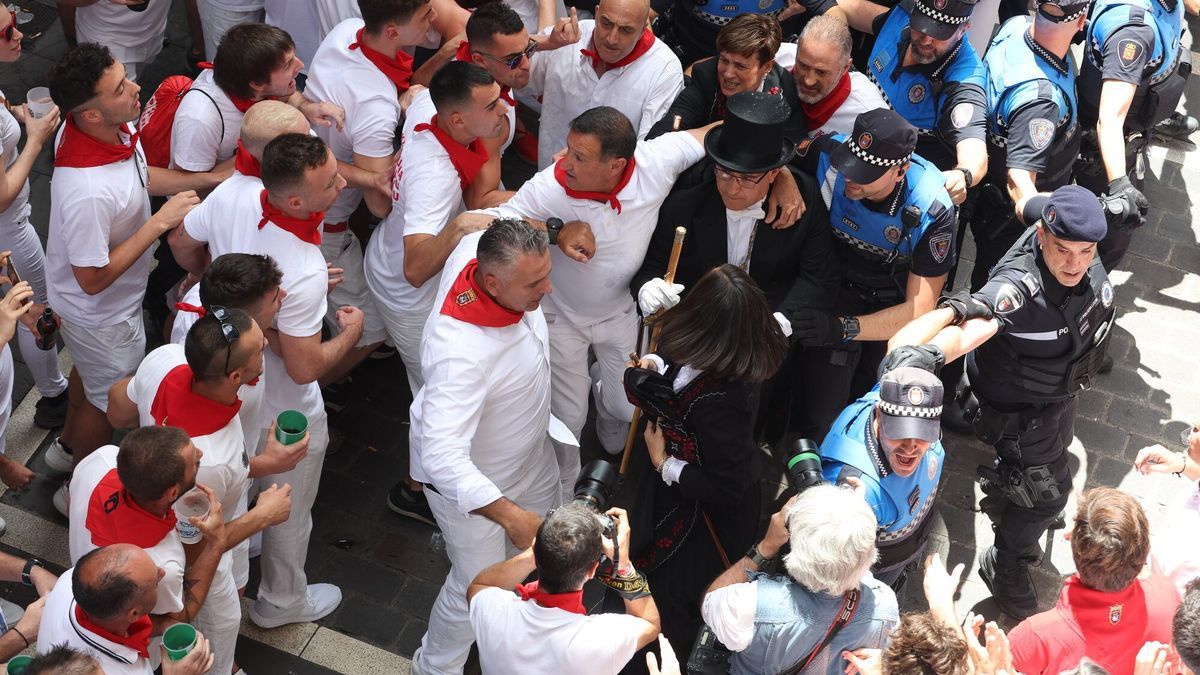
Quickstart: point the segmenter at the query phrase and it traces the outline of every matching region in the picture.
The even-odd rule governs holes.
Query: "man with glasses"
[[[184,430],[202,453],[196,481],[212,491],[227,521],[224,551],[205,602],[193,623],[211,640],[215,660],[212,672],[233,672],[234,652],[241,619],[239,588],[235,572],[235,549],[250,536],[287,519],[291,506],[290,485],[273,485],[258,493],[255,508],[247,510],[247,495],[251,479],[290,471],[303,455],[307,439],[297,441],[298,448],[283,448],[272,432],[259,461],[252,464],[245,441],[239,392],[262,374],[266,339],[259,326],[248,313],[216,304],[190,328],[185,344],[167,344],[149,353],[133,377],[120,380],[110,391],[109,419],[117,429],[170,424]],[[266,458],[291,457],[290,463],[266,464]]]

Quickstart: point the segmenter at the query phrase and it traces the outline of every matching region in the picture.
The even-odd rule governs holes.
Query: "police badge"
[[[908,98],[910,102],[915,104],[920,102],[925,98],[926,90],[925,84],[917,83],[910,88],[908,92]]]
[[[964,128],[970,121],[974,110],[973,104],[964,102],[956,105],[951,112],[951,121],[954,127],[958,129]]]
[[[936,262],[940,263],[945,261],[949,253],[952,237],[952,235],[947,233],[938,235],[930,239],[929,245],[933,256]]]
[[[1110,281],[1105,280],[1101,289],[1101,300],[1105,308],[1108,308],[1112,306],[1114,298],[1114,290]]]
[[[998,314],[1007,314],[1018,309],[1023,306],[1024,298],[1018,289],[1010,284],[1005,284],[998,292],[996,298],[994,311]]]
[[[1040,150],[1048,146],[1053,137],[1054,129],[1054,124],[1049,119],[1043,118],[1035,118],[1029,122],[1029,131],[1030,139],[1035,149]]]
[[[901,232],[900,228],[894,225],[885,226],[884,235],[888,242],[895,244],[899,242],[901,236]]]

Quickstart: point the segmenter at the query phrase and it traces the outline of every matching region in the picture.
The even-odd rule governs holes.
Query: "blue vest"
[[[988,105],[987,119],[990,139],[998,146],[1005,147],[1009,120],[1015,110],[1039,98],[1037,82],[1043,79],[1053,84],[1051,99],[1059,109],[1058,136],[1067,127],[1075,127],[1077,107],[1074,82],[1076,70],[1068,55],[1068,73],[1062,73],[1037,55],[1029,48],[1024,36],[1032,20],[1028,17],[1018,16],[1005,23],[991,42],[984,59],[987,85],[985,89]]]
[[[699,18],[719,26],[723,26],[739,15],[748,13],[755,14],[776,15],[786,7],[786,0],[702,0],[693,4],[693,12]]]
[[[885,289],[892,289],[892,276],[888,266],[895,262],[895,273],[907,273],[915,249],[934,219],[929,207],[937,201],[947,209],[954,209],[945,188],[944,176],[940,170],[915,153],[912,157],[895,215],[870,209],[862,201],[849,199],[844,196],[845,177],[831,165],[829,152],[822,152],[816,175],[822,182],[822,195],[829,210],[831,224],[836,238],[857,252],[869,267],[878,267],[878,278],[859,278],[852,268],[845,271],[852,281],[869,287]],[[902,219],[906,206],[918,207],[921,213],[917,225],[907,228]],[[840,133],[830,137],[839,144],[846,138]]]
[[[837,482],[845,466],[862,473],[859,477],[866,487],[866,496],[879,522],[878,542],[880,558],[875,570],[882,571],[904,563],[923,547],[938,490],[944,459],[944,450],[940,441],[931,445],[913,474],[904,478],[893,472],[883,477],[882,448],[877,448],[882,457],[876,458],[866,445],[867,425],[871,423],[879,395],[878,384],[873,390],[846,408],[835,421],[820,447],[824,477],[832,483]]]

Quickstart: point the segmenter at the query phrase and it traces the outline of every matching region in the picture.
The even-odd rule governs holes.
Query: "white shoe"
[[[48,447],[43,457],[43,459],[49,468],[60,473],[72,473],[74,465],[73,455],[64,450],[58,437],[53,441]]]
[[[70,515],[70,510],[69,481],[64,481],[58,490],[56,490],[53,496],[53,504],[57,511],[65,517],[69,519]]]
[[[250,606],[249,615],[253,623],[262,628],[273,628],[289,624],[317,621],[334,611],[342,600],[342,594],[339,588],[332,584],[308,584],[305,602],[293,608],[282,609],[260,599]]]

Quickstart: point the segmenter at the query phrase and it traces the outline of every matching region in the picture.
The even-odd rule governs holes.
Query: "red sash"
[[[266,189],[260,192],[260,201],[262,208],[262,217],[257,228],[262,229],[268,221],[289,232],[302,241],[319,246],[321,242],[321,227],[324,220],[324,212],[311,212],[307,219],[295,218],[288,216],[269,202]]]
[[[527,601],[532,600],[544,606],[557,608],[581,615],[586,613],[582,601],[583,590],[566,593],[556,594],[548,593],[539,589],[538,581],[534,581],[528,584],[518,584],[515,590],[521,599]]]
[[[349,50],[361,49],[363,55],[383,73],[389,80],[393,82],[399,91],[406,91],[410,86],[410,81],[413,71],[413,57],[402,50],[397,51],[394,57],[390,57],[369,47],[362,43],[362,36],[365,29],[360,29],[355,36],[355,41],[349,45]]]
[[[561,159],[555,164],[554,175],[557,181],[569,197],[579,199],[584,199],[607,203],[620,214],[622,208],[617,196],[628,184],[633,174],[635,167],[635,159],[630,156],[621,179],[611,192],[581,191],[573,190],[567,186],[565,169],[563,168]]]
[[[55,151],[54,167],[87,168],[107,165],[127,159],[133,155],[139,134],[123,124],[120,130],[129,136],[128,143],[114,145],[97,140],[79,129],[71,113],[67,113],[65,127],[59,144]]]
[[[193,382],[193,372],[187,364],[181,364],[170,371],[162,380],[151,406],[151,413],[156,425],[179,427],[194,438],[211,434],[224,429],[238,413],[242,402],[237,400],[231,405],[226,405],[195,393],[190,389]]]
[[[824,125],[840,107],[844,103],[851,91],[851,83],[848,71],[842,77],[831,92],[823,99],[813,104],[809,104],[801,102],[801,106],[808,119],[810,129],[817,129]]]
[[[163,518],[150,513],[135,504],[124,489],[115,467],[99,482],[90,495],[85,525],[91,536],[92,543],[99,547],[119,543],[128,543],[144,548],[152,548],[158,544],[176,527],[176,516],[171,508]]]
[[[592,67],[597,67],[600,63],[604,62],[608,69],[613,69],[629,65],[646,53],[653,45],[655,41],[655,37],[653,33],[649,28],[645,28],[641,36],[629,54],[616,62],[612,63],[606,63],[595,50],[583,48],[580,52],[591,59]]]
[[[153,626],[150,615],[144,615],[128,626],[128,636],[117,635],[94,623],[77,603],[75,609],[75,617],[77,622],[81,627],[106,640],[136,650],[142,659],[149,658],[148,647]]]
[[[236,147],[234,169],[240,173],[246,176],[261,178],[261,165],[258,159],[254,158],[245,148],[241,140],[239,140]]]
[[[504,327],[513,325],[520,321],[524,313],[510,310],[498,304],[475,283],[475,273],[478,266],[477,259],[472,259],[462,270],[452,285],[443,303],[440,313],[471,324],[487,327]]]
[[[427,130],[431,132],[448,154],[451,162],[460,177],[460,187],[465,191],[466,187],[472,182],[489,158],[489,154],[480,139],[473,140],[469,146],[464,146],[457,142],[447,133],[438,126],[436,113],[428,123],[419,124],[414,127],[414,131],[419,132]]]

